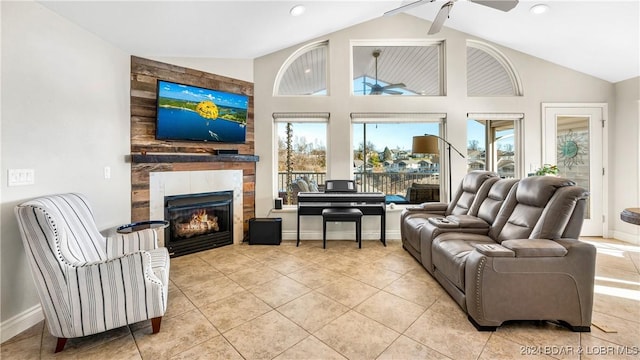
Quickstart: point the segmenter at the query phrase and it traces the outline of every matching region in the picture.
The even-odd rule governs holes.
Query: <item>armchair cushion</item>
[[[560,257],[565,256],[568,252],[566,248],[556,242],[556,241],[544,239],[513,239],[504,241],[500,244],[506,248],[514,251],[516,257]]]

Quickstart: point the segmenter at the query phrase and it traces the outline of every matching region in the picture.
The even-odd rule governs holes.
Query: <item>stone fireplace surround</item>
[[[242,189],[243,179],[243,174],[242,170],[211,170],[207,171],[188,171],[154,172],[149,172],[149,211],[150,219],[164,219],[164,196],[192,194],[221,191],[233,191],[233,243],[238,244],[242,243],[243,237],[243,193]],[[159,232],[159,243],[164,247],[164,232]]]

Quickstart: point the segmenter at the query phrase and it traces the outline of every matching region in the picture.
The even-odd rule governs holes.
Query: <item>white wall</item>
[[[253,59],[230,59],[208,58],[192,58],[170,57],[142,56],[149,59],[179,66],[195,69],[206,72],[245,81],[249,82],[253,82]]]
[[[611,123],[610,135],[614,141],[610,141],[612,149],[612,154],[611,158],[613,171],[610,180],[612,195],[610,203],[612,224],[612,236],[627,241],[640,245],[640,226],[627,223],[620,220],[620,212],[627,208],[633,208],[640,207],[640,76],[615,84],[616,99],[615,104],[615,117]]]
[[[1,194],[1,313],[2,341],[6,339],[41,316],[37,309],[39,303],[21,241],[13,211],[14,206],[25,200],[42,195],[74,191],[85,193],[92,203],[99,228],[103,229],[130,221],[130,165],[123,159],[129,152],[129,90],[130,56],[72,24],[35,2],[8,2],[2,1],[2,53]],[[35,185],[7,187],[7,168],[29,168],[35,170]],[[111,179],[106,180],[103,175],[105,165],[111,167]]]
[[[255,132],[264,136],[256,140],[256,151],[261,161],[257,164],[256,199],[256,216],[282,216],[284,231],[295,232],[295,214],[271,211],[276,193],[276,179],[274,146],[272,112],[309,111],[330,112],[331,116],[328,132],[328,178],[347,178],[351,176],[351,128],[349,114],[353,112],[447,112],[448,139],[456,148],[466,148],[466,112],[524,112],[524,169],[528,171],[531,164],[541,164],[541,102],[596,102],[614,104],[614,86],[610,83],[501,46],[494,45],[512,62],[520,76],[524,89],[524,97],[484,97],[470,98],[466,96],[466,39],[475,39],[467,34],[445,28],[436,36],[430,39],[446,39],[447,97],[383,97],[351,96],[349,92],[351,79],[350,50],[350,40],[426,39],[429,22],[404,14],[391,17],[382,17],[314,40],[329,40],[329,97],[273,97],[273,85],[277,73],[286,59],[303,44],[264,56],[255,60]],[[453,156],[453,188],[466,172],[465,159]],[[399,211],[388,213],[388,235],[399,237]],[[321,228],[317,224],[320,220],[304,219],[302,229],[312,229],[308,237],[321,238]]]

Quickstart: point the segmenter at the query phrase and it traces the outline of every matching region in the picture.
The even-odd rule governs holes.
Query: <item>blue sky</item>
[[[383,144],[391,149],[411,150],[413,136],[428,134],[438,134],[438,125],[435,123],[428,124],[420,123],[405,123],[403,124],[368,124],[367,129],[367,142],[375,144]],[[303,125],[299,124],[294,124],[294,137],[304,137],[307,143],[316,143],[326,145],[326,135],[325,131],[326,125],[321,123],[307,123]],[[482,149],[484,142],[484,127],[474,121],[469,130],[470,139],[477,139]],[[354,148],[359,147],[363,140],[362,124],[356,124],[354,128]],[[279,137],[285,139],[284,124],[282,124],[278,133]],[[384,147],[375,150],[384,151]]]
[[[191,86],[179,84],[163,81],[159,81],[159,96],[175,99],[198,102],[206,100],[209,100],[213,102],[217,105],[246,109],[248,108],[248,97],[244,95],[212,90]]]

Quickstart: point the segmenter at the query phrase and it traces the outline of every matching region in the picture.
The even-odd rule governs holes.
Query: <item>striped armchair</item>
[[[38,198],[16,206],[15,211],[26,253],[50,333],[58,339],[55,352],[62,351],[68,339],[94,334],[141,321],[151,319],[153,333],[157,333],[167,306],[170,261],[167,248],[157,248],[157,233],[151,229],[104,238],[96,227],[92,211],[84,195],[71,193]]]

